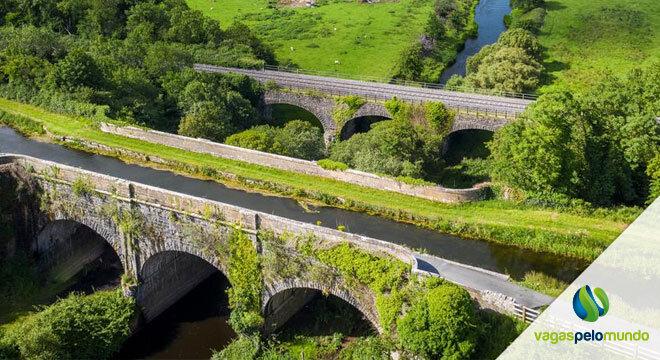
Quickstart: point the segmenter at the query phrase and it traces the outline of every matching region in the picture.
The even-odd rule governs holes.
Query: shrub
[[[536,34],[539,32],[544,23],[546,13],[545,9],[541,8],[536,8],[528,12],[515,16],[513,15],[511,16],[509,28],[513,29],[523,29]]]
[[[267,125],[257,126],[245,131],[233,135],[227,138],[226,143],[231,145],[288,156],[311,160],[319,159],[325,155],[325,144],[323,138],[322,131],[308,122],[300,120],[295,120],[287,123],[281,128],[274,127]]]
[[[194,104],[189,112],[181,121],[179,126],[178,133],[185,136],[201,138],[219,142],[224,141],[225,138],[235,130],[230,121],[231,115],[227,109],[221,105],[208,102],[200,102]]]
[[[480,311],[477,316],[479,322],[477,348],[472,358],[477,359],[495,359],[524,331],[527,325],[520,320],[510,316],[494,313],[484,311]]]
[[[87,296],[74,293],[37,313],[28,316],[21,324],[11,328],[5,337],[17,347],[22,358],[50,358],[55,359],[72,358],[76,359],[99,358],[108,358],[120,349],[123,343],[131,332],[133,322],[137,313],[137,309],[134,300],[124,296],[120,290],[100,292]]]
[[[397,320],[397,327],[400,341],[403,347],[413,354],[429,359],[442,358],[467,358],[474,352],[476,345],[476,333],[473,329],[475,325],[474,305],[467,291],[455,285],[447,283],[442,283],[429,291],[412,305],[405,316]]]
[[[344,171],[348,169],[349,168],[346,164],[328,159],[321,159],[316,162],[319,166],[327,170],[333,170]]]
[[[651,161],[648,166],[646,172],[650,179],[649,192],[647,203],[648,204],[652,203],[657,198],[660,196],[660,153],[657,153]]]

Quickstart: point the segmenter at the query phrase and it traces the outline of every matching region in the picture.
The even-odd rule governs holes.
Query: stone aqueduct
[[[91,229],[107,241],[119,257],[125,273],[137,281],[124,286],[125,294],[136,297],[145,321],[153,319],[217,270],[227,275],[228,260],[216,254],[209,240],[221,238],[237,228],[249,237],[257,253],[264,255],[268,250],[259,237],[260,231],[271,231],[276,234],[313,235],[318,242],[327,248],[347,242],[369,253],[396,258],[416,269],[416,260],[410,251],[398,245],[237,207],[82,170],[30,157],[14,155],[0,155],[0,175],[5,176],[9,171],[22,182],[32,182],[33,194],[40,199],[41,207],[23,214],[23,234],[39,240],[30,246],[39,256],[44,272],[57,266],[64,267],[69,274],[75,274],[89,261],[99,256],[103,248],[91,244],[65,243],[71,240],[46,230],[61,222],[81,224]],[[380,331],[374,295],[366,286],[350,285],[335,270],[316,261],[313,265],[321,268],[320,273],[333,274],[322,281],[305,274],[287,278],[265,271],[261,305],[267,332],[283,324],[320,291],[337,296],[355,307]],[[134,214],[133,224],[119,221],[110,214]],[[303,256],[294,249],[285,248],[289,256]],[[316,260],[306,258],[301,261],[312,262]]]

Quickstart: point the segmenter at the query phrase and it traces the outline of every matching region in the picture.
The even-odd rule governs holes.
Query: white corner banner
[[[660,359],[660,199],[656,200],[545,310],[497,359],[562,359]]]

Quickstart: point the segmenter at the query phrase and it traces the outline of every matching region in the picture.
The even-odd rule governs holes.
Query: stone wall
[[[241,161],[309,175],[323,177],[376,189],[396,192],[430,200],[446,203],[456,203],[480,200],[483,195],[483,187],[478,185],[469,189],[451,189],[438,186],[422,186],[405,183],[392,178],[383,177],[368,173],[350,169],[345,171],[325,170],[314,162],[257,151],[213,142],[203,139],[197,139],[151,130],[147,130],[131,127],[120,127],[112,124],[102,123],[101,130],[108,133],[120,135],[190,151],[209,154],[219,157]]]

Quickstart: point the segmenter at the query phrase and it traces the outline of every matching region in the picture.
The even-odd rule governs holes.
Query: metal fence
[[[486,95],[490,95],[528,100],[536,100],[538,95],[533,94],[510,92],[487,89],[483,89],[468,87],[455,87],[437,83],[430,83],[406,80],[398,79],[392,79],[369,76],[361,75],[356,75],[337,72],[304,69],[285,67],[270,65],[264,65],[263,70],[318,76],[369,82],[385,83],[405,86],[444,90],[458,92]]]

